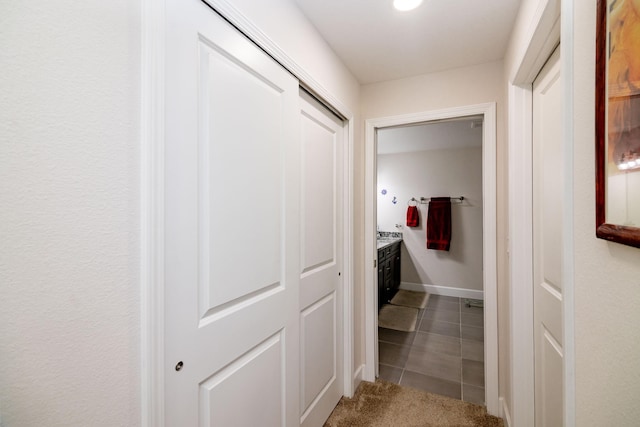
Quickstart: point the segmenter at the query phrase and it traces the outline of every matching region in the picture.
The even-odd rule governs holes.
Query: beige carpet
[[[402,306],[411,307],[422,309],[426,307],[429,298],[429,294],[425,292],[419,292],[400,289],[391,300],[391,304]]]
[[[415,308],[386,304],[380,310],[378,314],[378,326],[384,328],[410,332],[414,331],[416,326],[418,313],[419,309]]]
[[[499,418],[487,414],[484,407],[446,397],[428,393],[418,390],[404,387],[377,379],[376,383],[362,382],[353,398],[349,399],[343,397],[325,424],[325,427],[474,427],[504,427],[503,421]]]

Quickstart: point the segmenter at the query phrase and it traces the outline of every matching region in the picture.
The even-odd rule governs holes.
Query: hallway
[[[410,426],[433,427],[505,427],[504,420],[498,417],[488,414],[485,407],[478,405],[408,387],[403,387],[393,383],[378,379],[374,383],[362,382],[352,398],[343,397],[323,427],[352,427],[356,426],[379,427],[399,427]]]
[[[343,238],[334,242],[336,268],[328,277],[340,281],[344,299],[329,297],[307,307],[319,320],[304,325],[326,327],[333,313],[342,316],[342,338],[311,332],[304,355],[337,354],[342,370],[328,357],[321,373],[343,381],[342,395],[353,396],[359,384],[383,377],[414,388],[487,404],[488,413],[504,418],[506,427],[532,427],[536,420],[536,369],[533,282],[533,81],[560,40],[562,126],[563,158],[549,171],[562,172],[564,181],[551,183],[561,192],[563,233],[549,241],[562,251],[562,316],[556,319],[562,330],[561,350],[563,371],[549,373],[554,394],[547,400],[561,410],[565,427],[636,426],[640,417],[639,338],[640,310],[640,248],[597,237],[603,218],[615,228],[629,222],[622,207],[606,208],[607,193],[627,194],[609,183],[638,180],[640,170],[617,171],[606,146],[608,121],[595,120],[605,110],[607,82],[607,6],[640,5],[640,0],[492,0],[484,2],[428,2],[411,14],[393,10],[392,0],[377,2],[297,0],[144,0],[33,2],[3,1],[0,43],[2,53],[0,151],[0,218],[3,224],[0,277],[0,351],[8,361],[0,370],[0,425],[58,427],[107,426],[155,427],[193,424],[165,417],[169,406],[210,404],[224,410],[199,413],[201,425],[212,425],[206,414],[230,414],[232,408],[262,419],[261,425],[296,427],[323,381],[301,383],[298,373],[302,353],[286,347],[301,341],[300,315],[270,328],[270,322],[301,301],[296,287],[304,267],[295,211],[302,197],[327,207],[317,193],[300,189],[299,138],[297,103],[287,103],[292,120],[283,121],[282,142],[259,131],[283,111],[283,93],[299,97],[299,86],[321,100],[344,121]],[[488,155],[495,178],[482,187],[492,195],[476,205],[486,207],[485,255],[495,257],[484,267],[484,344],[478,314],[465,313],[461,303],[434,296],[412,334],[378,331],[375,322],[375,216],[368,213],[367,200],[379,193],[373,182],[376,129],[477,114],[486,111],[482,130],[494,135]],[[219,337],[204,340],[206,353],[179,345],[166,352],[167,333],[179,338],[196,336],[170,321],[176,312],[168,303],[193,312],[187,323],[193,328],[210,320],[243,323],[244,328],[220,327]],[[271,84],[252,73],[235,92],[220,83],[217,72],[237,81],[245,60],[280,69],[284,84]],[[213,14],[265,54],[232,53],[231,39],[207,26],[207,35],[195,28]],[[403,280],[440,293],[438,286],[460,286],[469,280],[445,281],[430,267],[419,280]],[[185,175],[199,186],[172,179],[177,154],[189,157]],[[220,93],[236,96],[236,110],[208,108]],[[166,398],[173,382],[198,384],[178,400]],[[396,198],[398,208],[412,197],[445,195],[437,188]],[[238,129],[228,133],[238,140],[206,139],[219,130],[218,124]],[[184,53],[192,57],[190,72],[171,71]],[[239,310],[262,303],[266,308],[248,321]],[[221,383],[230,388],[206,401],[200,396]],[[223,267],[229,277],[203,273],[206,264]],[[196,369],[200,362],[216,359],[218,370],[205,372]],[[170,241],[168,232],[181,242],[191,239],[188,255]],[[168,271],[167,258],[185,266],[186,274]],[[247,110],[265,109],[256,124],[247,120]],[[247,90],[262,90],[260,102],[245,101]],[[266,422],[255,406],[267,406],[275,421]],[[166,226],[179,217],[190,231]],[[609,170],[614,174],[605,186],[595,182]],[[242,378],[237,367],[259,368]],[[225,211],[220,218],[208,214],[211,206]],[[186,38],[175,33],[184,27],[193,33]],[[640,242],[640,226],[628,231]],[[446,196],[468,194],[447,188]],[[390,206],[397,195],[387,186]],[[455,229],[456,236],[467,236],[470,230]],[[203,12],[189,15],[184,10],[194,7]],[[237,174],[229,177],[217,163]],[[415,240],[424,249],[424,233]],[[310,266],[334,266],[311,260]],[[259,191],[269,181],[272,191]],[[629,196],[629,207],[640,199]]]

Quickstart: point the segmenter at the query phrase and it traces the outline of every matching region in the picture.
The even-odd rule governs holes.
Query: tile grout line
[[[409,346],[409,353],[410,355],[412,349],[415,342],[416,337],[422,322],[424,315],[426,311],[426,304],[423,310],[422,314],[416,323],[417,323],[416,329],[415,329],[413,337]],[[407,362],[406,360],[405,363],[401,371],[400,377],[398,381],[398,386],[402,381],[403,377],[406,370],[406,366]]]
[[[439,334],[430,330],[428,331],[420,331],[427,333],[445,337],[456,338],[458,339],[458,343],[460,346],[460,354],[459,359],[461,368],[460,375],[459,387],[460,393],[460,400],[463,401],[463,393],[462,370],[461,343],[462,338],[461,337],[462,333],[461,328],[461,314],[462,312],[460,304],[461,304],[461,300],[459,297],[457,300],[458,321],[459,319],[458,326],[459,337],[453,337],[449,335]],[[441,309],[435,308],[431,310],[434,312],[433,322],[438,322],[450,324],[457,324],[454,322],[449,322],[442,320],[437,320],[435,313],[444,311],[451,312],[454,310]],[[450,379],[440,378],[440,379],[454,383],[458,383]],[[426,316],[428,307],[425,308],[422,319]]]
[[[410,344],[409,345],[409,355],[413,347],[418,332],[419,332],[422,321],[423,318],[426,311],[426,306],[425,304],[425,308],[422,309],[422,313],[420,317],[417,319],[416,324],[416,329],[412,332],[414,332],[413,339],[412,339]],[[401,369],[401,373],[399,378],[398,381],[399,386],[402,381],[403,377],[406,370],[406,363],[405,361],[405,366]]]

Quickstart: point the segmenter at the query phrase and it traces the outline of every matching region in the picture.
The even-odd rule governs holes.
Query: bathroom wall
[[[453,293],[470,290],[481,292],[483,288],[482,260],[482,147],[477,147],[452,149],[442,149],[414,152],[378,155],[378,224],[381,231],[402,231],[404,242],[402,256],[402,283],[430,285],[429,292]],[[452,237],[450,251],[437,251],[426,248],[426,221],[428,204],[418,204],[420,219],[418,227],[406,227],[407,202],[411,197],[465,196],[463,203],[452,202]],[[381,194],[382,189],[388,190],[386,195]],[[397,203],[392,203],[395,196]]]

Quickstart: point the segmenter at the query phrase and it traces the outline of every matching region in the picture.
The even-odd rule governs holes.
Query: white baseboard
[[[456,297],[461,298],[466,298],[484,300],[484,291],[453,287],[434,285],[403,282],[400,285],[400,289],[422,292],[426,292],[430,294]]]
[[[500,400],[501,416],[505,422],[505,427],[510,427],[512,426],[510,414],[507,404],[504,398],[500,396]]]
[[[365,366],[366,365],[362,364],[355,370],[353,377],[353,385],[352,389],[355,393],[359,385],[363,380],[363,375]],[[349,397],[353,397],[351,396],[346,396]]]

